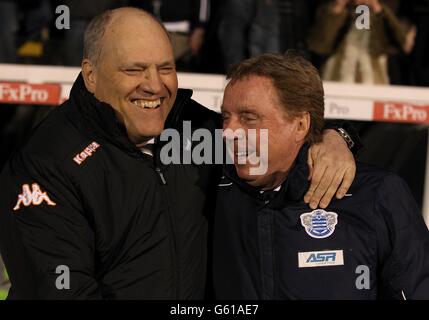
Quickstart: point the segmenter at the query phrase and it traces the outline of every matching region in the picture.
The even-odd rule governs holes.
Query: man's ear
[[[310,127],[311,121],[309,112],[303,112],[296,118],[297,124],[296,130],[296,134],[295,138],[297,143],[300,142],[304,141],[310,129]]]
[[[82,64],[82,74],[84,81],[86,87],[88,91],[94,94],[96,85],[96,83],[95,66],[87,59],[83,59]]]

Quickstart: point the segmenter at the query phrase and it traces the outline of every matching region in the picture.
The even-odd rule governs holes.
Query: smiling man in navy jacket
[[[285,56],[267,54],[244,61],[231,71],[222,106],[224,129],[268,129],[268,157],[255,164],[250,164],[249,159],[262,153],[260,149],[246,151],[247,163],[238,165],[238,158],[244,154],[233,151],[234,165],[227,166],[219,188],[214,235],[214,282],[217,299],[414,299],[429,298],[429,233],[412,196],[403,180],[396,175],[358,163],[356,177],[346,197],[340,200],[334,199],[326,209],[311,209],[302,199],[308,184],[308,167],[306,162],[309,143],[320,141],[323,124],[324,104],[323,86],[316,69],[302,57],[287,52]],[[268,169],[264,175],[251,174],[252,167],[261,165],[264,160]],[[236,149],[240,138],[228,135]],[[335,179],[342,179],[339,172]]]

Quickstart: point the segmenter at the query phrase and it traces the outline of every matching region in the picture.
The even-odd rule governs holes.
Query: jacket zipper
[[[163,174],[160,168],[158,167],[156,167],[155,170],[158,174],[163,185],[166,185],[167,183]]]
[[[164,188],[167,205],[168,217],[170,230],[172,234],[173,267],[174,269],[173,271],[176,283],[175,290],[175,295],[176,300],[180,299],[180,284],[179,255],[177,246],[176,235],[174,225],[173,217],[170,209],[171,207],[169,200],[168,194],[168,190],[165,189],[167,184],[165,177],[161,169],[157,163],[158,157],[156,151],[154,155],[155,165],[155,170],[159,176],[162,184]],[[169,116],[166,121],[166,127],[168,128],[174,123],[178,122],[178,116],[186,101],[191,97],[192,93],[187,95],[188,97],[180,100],[176,99],[177,104],[176,108],[170,112]]]
[[[176,235],[174,225],[172,214],[170,209],[171,207],[169,201],[168,193],[166,189],[167,182],[163,173],[160,168],[156,165],[155,170],[159,176],[165,192],[165,196],[167,204],[167,210],[168,214],[169,226],[172,236],[173,256],[173,272],[175,279],[176,283],[175,290],[175,299],[180,299],[180,280],[179,263],[179,259],[176,239]]]

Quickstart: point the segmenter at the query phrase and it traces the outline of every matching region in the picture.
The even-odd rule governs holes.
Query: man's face
[[[94,85],[93,92],[96,98],[111,105],[115,110],[119,119],[123,122],[132,141],[137,144],[142,143],[162,132],[166,118],[172,107],[176,98],[178,84],[171,44],[167,36],[161,27],[146,17],[142,17],[138,15],[130,15],[125,17],[117,18],[107,29],[103,39],[102,49],[99,60],[94,73]]]
[[[255,175],[250,174],[250,168],[257,166],[248,162],[244,164],[238,164],[238,138],[235,139],[234,156],[234,162],[238,176],[249,184],[264,189],[270,189],[282,184],[303,142],[300,135],[297,131],[299,121],[295,119],[288,119],[284,109],[281,105],[277,92],[271,80],[265,77],[251,75],[232,84],[228,84],[225,90],[221,111],[224,119],[223,129],[230,129],[234,131],[241,128],[246,131],[246,138],[248,142],[248,129],[256,129],[256,146],[251,146],[247,150],[247,156],[251,156],[252,149],[256,149],[256,156],[261,156],[260,129],[268,129],[268,160],[261,157],[261,161],[267,161],[268,169],[265,174]]]

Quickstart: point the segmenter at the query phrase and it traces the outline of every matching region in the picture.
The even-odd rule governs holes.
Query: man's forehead
[[[264,108],[262,104],[254,103],[238,102],[237,104],[223,103],[221,106],[221,111],[224,112],[245,113],[260,113],[262,112]]]
[[[123,33],[123,36],[119,35],[110,38],[105,36],[103,49],[112,54],[115,59],[120,63],[128,63],[161,64],[170,61],[174,61],[174,57],[170,41],[167,37],[148,36],[144,34],[136,32],[131,33]]]
[[[134,9],[116,12],[112,17],[106,28],[104,37],[106,41],[136,41],[140,39],[144,39],[148,41],[155,38],[160,42],[166,42],[170,44],[168,35],[163,27],[155,18],[144,12],[136,11]]]
[[[132,42],[140,40],[148,41],[153,39],[157,43],[170,43],[169,39],[161,27],[156,24],[146,24],[141,22],[134,24],[128,21],[124,21],[124,24],[117,24],[116,28],[114,25],[107,27],[105,34],[105,40],[110,41],[128,41]]]
[[[253,78],[244,78],[228,84],[225,90],[224,98],[221,107],[221,112],[249,113],[264,114],[270,112],[272,106],[280,106],[280,102],[278,98],[278,94],[271,81],[267,78],[256,76],[252,76]],[[253,82],[254,85],[248,87],[249,79]],[[262,79],[263,82],[259,81]]]
[[[263,108],[263,104],[264,102],[259,99],[253,98],[253,92],[249,92],[237,89],[236,87],[231,89],[226,89],[222,105],[221,106],[221,112],[248,113],[260,113]]]
[[[224,101],[232,101],[239,102],[240,105],[247,106],[255,104],[256,101],[261,101],[263,104],[263,100],[275,93],[274,88],[258,81],[258,79],[255,80],[252,75],[252,78],[247,78],[239,79],[233,82],[228,83],[225,89],[224,96]]]
[[[174,57],[171,50],[171,54],[166,48],[157,48],[145,45],[134,44],[130,46],[123,45],[119,45],[114,48],[114,58],[118,64],[123,65],[131,65],[145,67],[149,66],[154,64],[158,66],[170,65],[174,65],[175,63]]]

